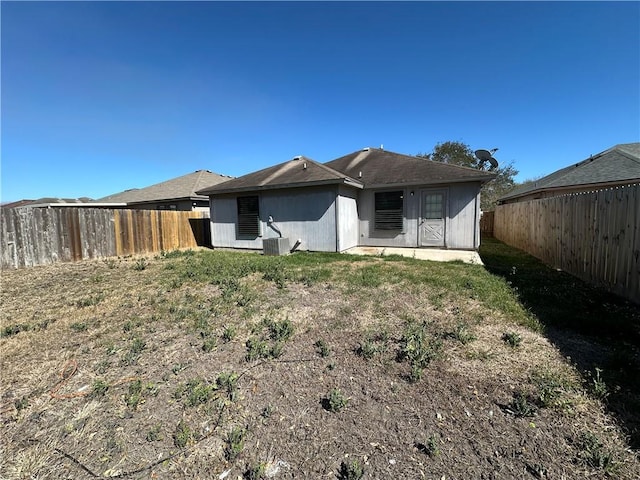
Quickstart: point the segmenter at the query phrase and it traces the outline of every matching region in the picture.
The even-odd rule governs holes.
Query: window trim
[[[406,194],[403,189],[388,189],[386,190],[379,190],[374,192],[373,199],[373,231],[379,233],[405,233],[406,220],[405,216],[406,204],[405,200]],[[397,193],[401,194],[402,205],[400,211],[399,210],[400,219],[395,219],[395,224],[400,226],[398,227],[393,226],[390,228],[379,228],[382,221],[379,222],[377,213],[385,210],[393,210],[397,211],[399,209],[382,209],[376,208],[377,206],[378,196],[384,194],[392,194]]]

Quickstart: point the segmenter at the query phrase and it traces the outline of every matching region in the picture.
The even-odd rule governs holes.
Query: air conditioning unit
[[[269,255],[273,256],[284,255],[288,254],[290,250],[289,242],[289,238],[269,238],[267,239],[263,239],[263,251],[264,255]]]

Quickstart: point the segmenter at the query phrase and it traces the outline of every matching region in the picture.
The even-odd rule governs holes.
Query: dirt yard
[[[1,311],[1,478],[74,479],[94,478],[211,479],[307,478],[508,479],[640,478],[638,452],[630,448],[625,430],[607,410],[607,397],[615,388],[595,369],[590,380],[542,332],[535,315],[523,308],[509,283],[478,265],[442,264],[405,259],[298,254],[281,259],[240,253],[200,251],[164,254],[153,258],[122,258],[2,272]]]

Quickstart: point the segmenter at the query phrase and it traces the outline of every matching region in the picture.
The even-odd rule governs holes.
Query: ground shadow
[[[488,271],[503,278],[510,283],[524,307],[537,317],[544,327],[544,333],[581,372],[586,388],[595,387],[597,376],[606,383],[607,396],[605,401],[608,409],[618,420],[628,437],[631,448],[640,451],[640,307],[615,295],[590,285],[569,274],[550,268],[534,257],[491,238],[483,238],[480,255]]]
[[[205,247],[211,247],[211,229],[210,220],[207,216],[207,218],[189,218],[189,222],[195,239],[198,246]]]

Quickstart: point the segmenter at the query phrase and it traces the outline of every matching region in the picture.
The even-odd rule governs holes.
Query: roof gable
[[[206,195],[254,191],[268,189],[284,188],[328,184],[347,184],[361,189],[361,183],[340,172],[306,157],[300,156],[293,159],[228,181],[223,184],[217,185],[198,191],[199,194]]]
[[[604,183],[625,182],[632,182],[640,179],[640,143],[631,143],[627,144],[620,144],[582,161],[556,171],[530,184],[517,188],[507,195],[503,196],[500,200],[504,200],[518,197],[549,189],[557,189],[567,187],[586,186]]]
[[[496,177],[494,173],[430,160],[423,158],[401,154],[374,148],[365,148],[324,164],[362,182],[366,187],[390,185],[405,185],[437,184],[467,182],[479,182],[484,183]]]
[[[132,189],[107,196],[95,201],[98,202],[110,202],[139,203],[180,199],[199,199],[206,200],[207,197],[195,193],[201,189],[206,187],[228,181],[231,177],[226,176],[211,172],[207,170],[198,170],[198,171],[143,188],[139,189]]]

